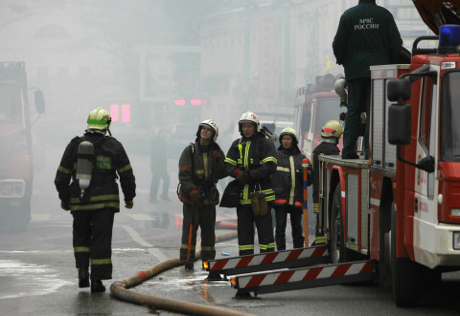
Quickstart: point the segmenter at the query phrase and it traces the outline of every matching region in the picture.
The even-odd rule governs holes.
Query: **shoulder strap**
[[[77,144],[81,143],[83,140],[80,136],[77,136],[75,137],[70,141],[75,143]]]

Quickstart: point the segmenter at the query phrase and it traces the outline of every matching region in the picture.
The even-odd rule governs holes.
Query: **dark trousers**
[[[360,116],[362,112],[366,112],[367,116],[364,138],[364,148],[366,157],[368,157],[369,131],[370,102],[371,84],[371,78],[361,78],[348,81],[347,83],[348,89],[348,101],[344,132],[343,137],[343,147],[342,154],[356,154],[356,143],[360,133],[361,127],[361,123]]]
[[[109,208],[99,210],[83,211],[76,211],[72,212],[73,218],[73,243],[75,260],[77,269],[88,269],[91,263],[91,279],[97,280],[112,279],[111,245],[112,239],[112,233],[114,217],[114,210]]]
[[[163,182],[163,188],[161,196],[164,200],[168,198],[168,194],[170,182],[170,178],[168,173],[166,169],[162,170],[154,170],[152,174],[152,177],[150,189],[150,194],[149,198],[150,202],[156,201],[159,188],[160,178]]]
[[[300,248],[304,247],[304,238],[302,230],[302,218],[303,212],[301,208],[288,205],[284,205],[280,206],[275,206],[276,226],[275,241],[276,239],[277,250],[286,250],[286,237],[287,213],[290,213],[290,219],[292,231],[293,244],[294,248]]]
[[[254,224],[257,228],[260,253],[269,252],[274,252],[274,241],[272,221],[271,212],[269,211],[265,216],[254,216],[252,209],[250,205],[243,206],[242,204],[237,207],[237,217],[239,253],[240,256],[254,254],[254,237],[255,231]],[[269,210],[271,207],[270,202],[269,204]]]
[[[194,209],[192,205],[183,203],[183,212],[182,243],[180,251],[180,261],[187,261],[187,257],[189,257],[189,261],[195,261],[195,252],[197,232],[199,226],[201,230],[201,261],[214,260],[216,255],[215,246],[215,233],[216,209],[214,205],[198,206]],[[193,222],[192,238],[189,251],[189,245],[190,227]]]

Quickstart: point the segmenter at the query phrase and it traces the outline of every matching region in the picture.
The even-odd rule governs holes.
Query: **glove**
[[[61,208],[64,210],[69,211],[70,209],[70,204],[71,203],[67,202],[61,200]]]
[[[198,202],[201,198],[201,195],[198,189],[192,189],[190,192],[190,196],[192,201]]]
[[[125,208],[132,209],[132,208],[134,204],[132,200],[127,201],[126,199],[125,201]]]
[[[221,156],[219,152],[217,151],[213,151],[212,153],[212,157],[217,160],[220,159]]]
[[[249,179],[248,172],[240,169],[235,169],[233,173],[233,176],[243,185],[247,183]]]

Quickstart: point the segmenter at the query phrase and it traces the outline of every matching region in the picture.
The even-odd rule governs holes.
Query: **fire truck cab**
[[[323,125],[330,120],[339,120],[341,116],[339,112],[346,112],[346,108],[338,108],[341,103],[339,96],[334,90],[335,77],[330,74],[323,76],[317,76],[314,83],[308,84],[304,87],[297,89],[296,95],[294,128],[297,132],[299,136],[299,146],[302,152],[309,158],[312,152],[320,143],[320,138]],[[342,141],[338,145],[341,150],[342,147]]]
[[[1,159],[0,172],[0,226],[6,230],[19,231],[26,231],[31,218],[31,200],[33,184],[33,168],[32,159],[33,155],[32,144],[31,118],[32,114],[29,107],[28,96],[28,91],[27,80],[24,62],[0,62],[0,155]],[[44,113],[45,107],[42,90],[35,90],[35,104],[38,115]]]

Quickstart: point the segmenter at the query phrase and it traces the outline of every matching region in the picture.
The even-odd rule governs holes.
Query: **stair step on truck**
[[[253,298],[250,293],[251,291],[256,295],[302,289],[344,284],[375,280],[377,278],[376,265],[373,260],[368,260],[364,261],[357,261],[302,268],[260,272],[249,274],[237,275],[231,278],[231,286],[238,290],[234,298],[241,299],[248,299]]]
[[[320,245],[311,247],[301,248],[251,255],[236,257],[231,257],[223,259],[210,260],[203,263],[203,268],[208,271],[210,275],[222,274],[226,276],[247,273],[286,268],[293,268],[309,266],[318,264],[322,264],[330,262],[330,257],[327,245]]]

